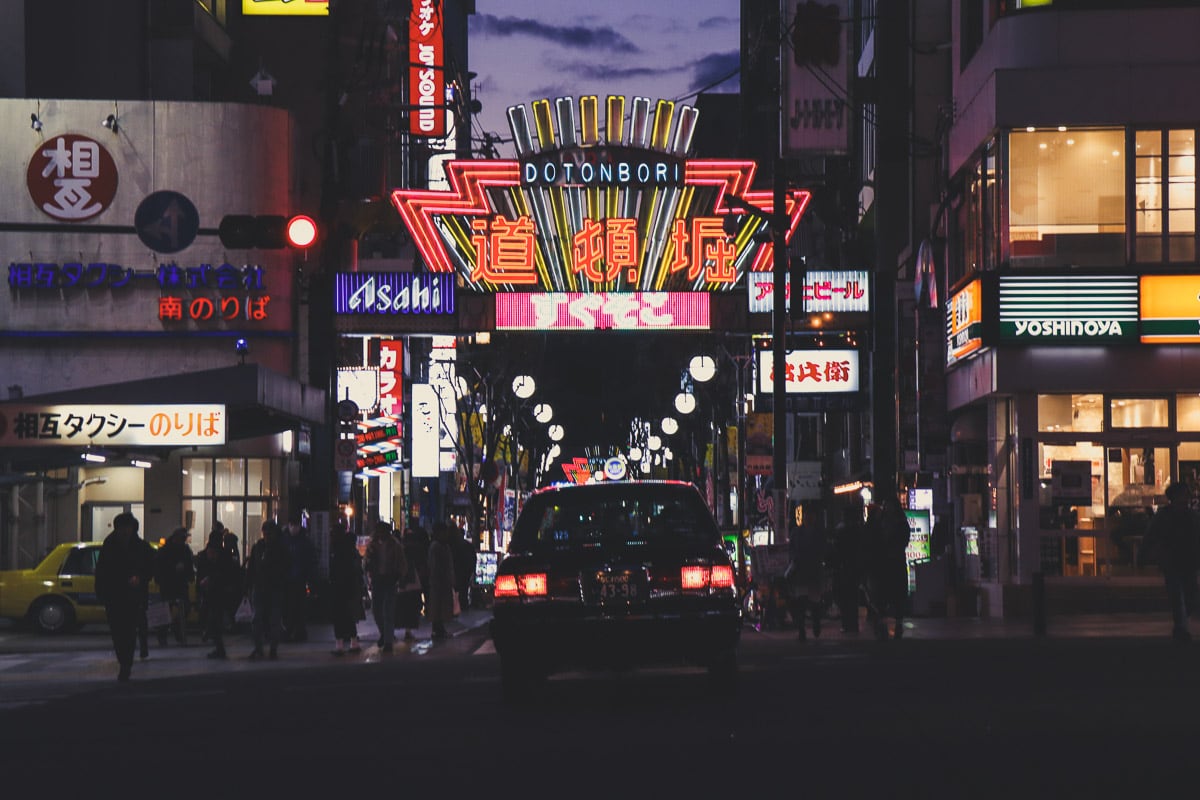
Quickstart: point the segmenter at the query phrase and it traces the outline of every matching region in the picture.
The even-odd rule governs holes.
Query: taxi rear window
[[[719,542],[719,533],[710,513],[699,497],[687,492],[664,493],[565,492],[533,497],[523,510],[514,533],[513,546],[522,548],[583,549],[610,547],[709,545]]]

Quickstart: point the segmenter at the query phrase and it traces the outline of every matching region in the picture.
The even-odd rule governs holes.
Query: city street
[[[572,673],[554,676],[528,701],[515,705],[501,699],[497,659],[483,627],[462,630],[448,642],[402,645],[393,656],[338,660],[283,647],[279,662],[252,665],[241,659],[213,666],[194,651],[192,675],[152,678],[157,655],[136,670],[131,684],[93,679],[86,689],[50,688],[55,659],[78,659],[79,652],[28,653],[21,657],[41,664],[47,681],[37,702],[6,702],[0,713],[0,750],[8,787],[48,779],[67,765],[83,775],[110,775],[114,765],[131,780],[186,779],[187,789],[243,796],[258,786],[313,794],[342,787],[403,793],[440,788],[451,796],[473,793],[588,796],[780,791],[822,797],[1065,797],[1146,796],[1190,774],[1200,700],[1196,693],[1200,648],[1171,644],[1157,619],[1096,619],[1061,624],[1043,639],[1009,623],[974,620],[914,620],[905,640],[878,642],[865,633],[797,642],[790,631],[745,631],[741,688],[734,698],[714,694],[703,672],[680,666],[619,675]],[[13,700],[13,669],[14,653],[0,656],[0,696]],[[111,656],[93,648],[94,669],[112,676]]]

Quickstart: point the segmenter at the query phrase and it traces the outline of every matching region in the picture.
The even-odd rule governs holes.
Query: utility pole
[[[777,156],[774,167],[774,192],[771,227],[773,242],[773,381],[772,385],[773,403],[773,466],[774,528],[777,543],[785,536],[787,511],[786,383],[787,323],[789,315],[786,309],[786,282],[789,275],[786,236],[788,221],[786,206],[787,183],[784,160]]]

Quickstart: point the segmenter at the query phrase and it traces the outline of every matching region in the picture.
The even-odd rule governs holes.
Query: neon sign
[[[412,5],[409,27],[409,104],[417,110],[410,114],[410,134],[427,137],[442,137],[446,135],[446,119],[445,102],[446,90],[444,70],[444,43],[441,10],[436,0],[416,0]]]
[[[407,273],[350,272],[335,275],[334,296],[335,314],[453,314],[455,307],[455,294],[452,275],[422,275]]]
[[[860,370],[859,355],[856,350],[800,350],[787,352],[785,356],[785,388],[787,394],[818,394],[858,392],[860,387]],[[774,378],[772,351],[758,351],[759,393],[768,393],[772,391]]]
[[[534,102],[532,125],[524,105],[507,109],[518,160],[448,161],[445,167],[450,191],[400,189],[391,198],[430,272],[457,274],[467,289],[488,292],[704,292],[733,290],[743,274],[771,270],[774,244],[761,235],[768,222],[743,213],[728,202],[733,197],[775,214],[773,191],[751,189],[758,164],[748,160],[686,159],[699,112],[661,99],[652,112],[649,98],[635,98],[627,125],[624,96],[608,96],[603,137],[598,97],[585,95],[576,103],[572,97],[545,99]],[[808,191],[791,190],[784,198],[789,240],[811,199]],[[724,231],[730,217],[737,221],[731,236]]]
[[[631,292],[592,293],[505,293],[496,295],[495,325],[497,330],[627,330],[638,329],[707,330],[710,326],[709,296],[703,293]]]

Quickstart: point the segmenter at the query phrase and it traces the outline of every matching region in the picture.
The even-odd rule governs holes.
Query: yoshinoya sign
[[[350,272],[335,275],[334,296],[335,313],[344,315],[357,314],[453,314],[455,310],[455,289],[453,276],[405,273]]]
[[[532,119],[523,104],[507,109],[517,160],[454,160],[444,165],[450,190],[399,189],[391,197],[429,271],[456,274],[465,289],[486,292],[701,292],[734,290],[745,273],[771,271],[774,242],[759,236],[768,224],[763,218],[743,214],[728,200],[733,197],[754,205],[769,215],[775,214],[773,191],[751,189],[758,165],[750,160],[686,159],[699,115],[696,109],[660,99],[655,107],[648,98],[636,97],[628,114],[624,96],[608,96],[603,114],[597,96],[534,101]],[[783,199],[789,240],[811,199],[808,190],[788,190]],[[738,222],[733,236],[724,230],[730,216]]]
[[[804,274],[803,312],[808,313],[839,312],[870,312],[869,272],[863,270],[808,270]],[[773,309],[774,275],[754,273],[748,276],[748,289],[749,309],[750,313],[771,313]],[[786,310],[791,311],[791,287],[790,276],[786,276]]]
[[[507,293],[495,295],[495,310],[496,330],[632,330],[636,329],[707,330],[710,326],[710,299],[707,294],[682,292],[668,293],[613,292],[609,293]]]
[[[999,339],[1040,344],[1090,344],[1123,340],[1136,341],[1138,333],[1138,280],[1135,276],[1019,275],[1002,275],[999,279],[998,307],[999,313]]]
[[[787,394],[820,394],[858,392],[860,387],[860,361],[858,350],[822,350],[790,350],[786,354],[785,390]],[[760,394],[773,392],[774,370],[773,351],[758,351],[758,383]]]
[[[162,404],[48,405],[20,403],[0,404],[0,447],[89,446],[165,446],[220,445],[225,443],[227,432],[226,407],[219,404]]]

